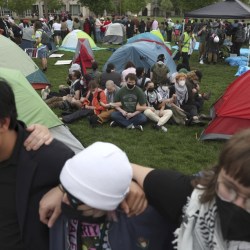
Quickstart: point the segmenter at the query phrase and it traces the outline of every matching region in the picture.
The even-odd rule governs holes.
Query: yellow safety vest
[[[188,36],[190,35],[186,32],[184,32],[184,39],[182,48],[182,52],[189,52],[190,42],[191,36]]]

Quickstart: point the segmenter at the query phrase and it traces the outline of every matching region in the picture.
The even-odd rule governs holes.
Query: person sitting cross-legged
[[[161,97],[160,95],[154,87],[154,83],[151,81],[146,83],[145,88],[146,88],[145,93],[148,107],[145,108],[144,114],[151,120],[157,123],[153,125],[153,127],[158,130],[163,130],[161,131],[167,132],[167,128],[164,126],[171,117],[173,113],[171,109],[165,109],[165,102],[163,102]]]
[[[136,82],[137,78],[135,74],[129,73],[126,77],[126,86],[122,87],[118,92],[115,97],[115,101],[118,106],[116,106],[116,111],[111,114],[111,119],[113,120],[110,125],[111,126],[118,125],[125,128],[132,129],[136,128],[143,131],[143,127],[142,126],[147,120],[146,116],[142,112],[143,110],[139,111],[138,108],[139,106],[146,107],[146,99],[144,94],[142,90],[137,86],[136,87]]]

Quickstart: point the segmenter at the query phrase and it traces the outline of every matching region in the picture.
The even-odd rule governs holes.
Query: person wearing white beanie
[[[128,193],[130,184],[132,179],[132,169],[129,161],[125,153],[114,144],[101,142],[96,142],[66,162],[61,172],[60,179],[62,186],[72,195],[87,205],[94,208],[107,211],[111,211],[115,210]]]
[[[169,227],[158,213],[152,207],[148,207],[142,214],[130,218],[119,208],[119,204],[124,200],[129,191],[129,187],[132,180],[132,167],[125,153],[114,144],[101,142],[96,142],[85,149],[66,162],[60,174],[61,187],[64,192],[62,203],[62,211],[68,220],[68,224],[66,234],[66,239],[60,239],[64,242],[68,242],[68,245],[63,247],[63,249],[87,250],[95,250],[99,249],[104,250],[137,250],[141,249],[158,250],[162,250],[169,249],[167,245],[170,241],[166,231]],[[62,249],[57,246],[52,249]]]

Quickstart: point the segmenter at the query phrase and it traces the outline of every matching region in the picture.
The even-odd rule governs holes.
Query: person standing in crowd
[[[89,35],[91,35],[91,22],[90,24],[89,18],[86,18],[83,24],[83,31]]]
[[[208,31],[207,30],[207,25],[204,23],[203,23],[200,30],[199,30],[197,34],[199,38],[199,62],[200,64],[204,64],[204,60],[206,56],[206,39]]]
[[[62,25],[61,24],[59,20],[57,19],[56,19],[52,26],[53,35],[54,39],[54,41],[57,47],[59,47],[61,39],[62,39],[61,36]]]
[[[62,42],[68,33],[69,32],[67,24],[67,20],[64,16],[61,21],[61,36]]]
[[[146,29],[146,24],[144,20],[145,19],[141,19],[140,23],[139,24],[139,28],[138,26],[139,33],[145,33]]]
[[[103,24],[98,17],[95,19],[95,29],[96,39],[97,43],[101,43],[102,42],[101,33],[101,28],[103,25]]]
[[[150,19],[150,17],[148,17],[146,23],[146,32],[150,32],[151,31],[152,23]]]
[[[181,36],[178,44],[179,48],[179,52],[181,57],[182,57],[182,64],[184,64],[187,70],[190,71],[189,60],[189,51],[192,38],[192,34],[191,25],[190,23],[187,23],[185,27],[185,31]]]
[[[45,72],[47,71],[47,65],[48,49],[46,44],[42,44],[41,41],[42,37],[42,33],[46,31],[43,31],[42,28],[42,23],[39,21],[35,21],[33,28],[34,28],[35,42],[35,43],[34,47],[37,48],[38,58],[42,59],[41,60],[42,66],[42,71]]]
[[[250,153],[250,130],[246,129],[232,136],[226,143],[219,156],[218,163],[211,168],[200,172],[192,176],[188,176],[172,170],[164,170],[148,168],[133,164],[133,179],[144,188],[149,204],[153,205],[166,219],[174,223],[178,229],[175,232],[176,239],[174,242],[177,250],[206,249],[250,249]],[[169,190],[175,190],[175,192],[169,192]],[[182,217],[182,223],[179,222]]]
[[[6,37],[9,38],[10,36],[10,25],[8,21],[8,16],[6,15],[2,18],[0,18],[0,34],[1,34]]]
[[[128,19],[125,25],[126,29],[126,31],[127,39],[128,39],[132,37],[133,37],[135,30],[135,24],[133,20],[131,20],[131,17],[128,17]]]
[[[67,27],[69,32],[71,32],[73,29],[73,21],[71,15],[68,15],[67,19],[66,23],[67,21]]]
[[[206,42],[207,40],[207,49],[208,59],[208,63],[209,65],[212,61],[214,65],[215,64],[216,64],[218,60],[218,56],[220,43],[221,36],[221,32],[219,28],[219,23],[215,21],[211,23],[211,27],[207,35]]]

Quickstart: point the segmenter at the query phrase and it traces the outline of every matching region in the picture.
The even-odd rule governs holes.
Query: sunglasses
[[[77,209],[78,206],[83,205],[85,204],[77,198],[75,197],[71,194],[63,187],[64,190],[67,195],[67,197],[71,206],[75,209]]]

